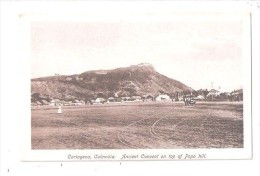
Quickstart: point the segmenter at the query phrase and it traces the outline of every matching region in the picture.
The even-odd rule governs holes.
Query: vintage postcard
[[[91,11],[81,14],[73,14],[62,17],[58,15],[21,14],[20,18],[21,22],[24,46],[30,65],[30,70],[28,96],[28,117],[22,122],[23,126],[22,131],[23,138],[22,161],[92,161],[107,160],[112,161],[165,160],[252,159],[251,124],[252,117],[251,110],[251,58],[251,14],[247,11],[205,11],[185,10],[166,8],[149,8],[141,10],[132,9],[124,11],[116,9],[112,11],[102,13]]]

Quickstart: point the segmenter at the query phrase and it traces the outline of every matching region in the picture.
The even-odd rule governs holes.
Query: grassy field
[[[77,107],[62,107],[63,113],[57,114],[57,107],[53,108],[44,108],[32,109],[31,127],[32,131],[32,149],[115,149],[146,148],[162,149],[171,148],[175,149],[188,148],[243,148],[243,103],[217,102],[199,102],[194,106],[184,106],[183,103],[153,103],[126,104],[114,105],[89,105]]]

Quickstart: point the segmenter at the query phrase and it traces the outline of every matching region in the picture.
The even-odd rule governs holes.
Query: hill
[[[66,76],[62,75],[38,78],[31,80],[31,90],[32,94],[37,93],[43,96],[48,97],[57,98],[66,100],[79,99],[90,99],[96,97],[109,97],[114,95],[115,93],[119,96],[148,95],[147,94],[155,95],[160,92],[169,93],[173,93],[187,91],[193,90],[192,89],[180,82],[173,79],[167,77],[157,72],[152,65],[148,64],[139,64],[128,67],[119,68],[111,70],[101,70],[89,71],[76,75],[72,75]]]

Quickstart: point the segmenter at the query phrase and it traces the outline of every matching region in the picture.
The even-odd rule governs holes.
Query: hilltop
[[[119,96],[148,95],[147,94],[155,95],[160,92],[169,93],[173,93],[193,90],[191,88],[176,80],[167,77],[157,72],[151,64],[143,63],[142,64],[134,65],[127,67],[118,68],[110,70],[97,70],[87,71],[80,74],[70,75],[61,75],[46,77],[36,78],[31,80],[31,93],[38,93],[43,96],[48,97],[57,98],[66,100],[79,99],[89,99],[100,96],[107,97],[113,96],[115,93]]]

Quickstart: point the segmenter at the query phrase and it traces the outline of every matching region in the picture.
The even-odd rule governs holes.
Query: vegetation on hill
[[[31,93],[33,94],[37,93],[45,97],[57,98],[65,100],[82,99],[91,99],[97,97],[103,97],[107,98],[116,94],[119,96],[149,95],[155,96],[160,93],[166,93],[170,94],[178,92],[192,91],[192,89],[180,82],[173,79],[167,77],[155,71],[152,65],[148,64],[140,64],[138,65],[110,70],[103,70],[89,71],[82,73],[78,75],[72,75],[68,76],[60,75],[48,77],[37,78],[31,80]]]

